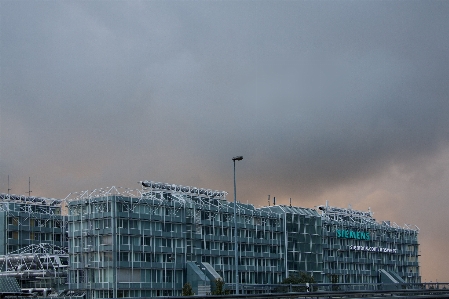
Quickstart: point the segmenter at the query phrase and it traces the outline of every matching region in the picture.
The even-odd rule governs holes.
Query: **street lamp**
[[[237,156],[232,158],[234,166],[234,224],[235,254],[235,268],[236,288],[236,295],[239,294],[239,285],[238,264],[238,250],[237,231],[237,224],[236,211],[237,207],[236,196],[236,184],[235,165],[235,161],[241,161],[243,158],[243,156]]]

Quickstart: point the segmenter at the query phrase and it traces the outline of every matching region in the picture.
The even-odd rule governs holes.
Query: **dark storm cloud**
[[[32,2],[0,1],[0,85],[0,163],[2,192],[6,192],[6,176],[11,174],[13,193],[26,193],[28,176],[32,176],[34,195],[63,197],[70,192],[113,185],[137,187],[137,181],[146,179],[232,191],[232,156],[243,155],[245,160],[238,162],[239,198],[263,204],[268,194],[304,200],[300,204],[315,205],[317,198],[335,190],[367,185],[371,181],[386,183],[381,179],[394,168],[428,186],[440,175],[414,175],[448,149],[449,75],[449,18],[449,3],[445,1],[420,2],[416,1],[316,1],[170,2],[146,1]],[[403,198],[392,191],[383,190],[364,197],[382,201],[374,194],[393,194],[390,198]],[[441,193],[431,199],[444,206]],[[414,201],[403,199],[404,206]]]
[[[183,144],[182,156],[188,159],[198,152],[209,164],[238,150],[252,157],[261,181],[268,172],[285,182],[302,182],[301,188],[306,190],[316,185],[335,184],[381,171],[388,163],[407,160],[427,152],[431,154],[447,141],[448,46],[446,2],[420,3],[285,2],[279,5],[269,2],[244,2],[238,5],[218,2],[174,2],[167,4],[156,2],[124,2],[107,5],[101,2],[85,3],[73,2],[17,3],[4,1],[2,21],[2,76],[3,120],[16,121],[26,129],[23,136],[41,153],[53,145],[80,159],[93,149],[92,160],[106,150],[108,156],[116,150],[116,157],[126,153],[140,155],[144,152],[135,148],[147,147],[149,156],[160,157],[156,144],[163,148]]]
[[[282,176],[292,178],[301,177],[309,184],[323,179],[328,183],[339,183],[349,178],[363,176],[369,172],[380,171],[387,163],[407,161],[415,156],[427,153],[431,154],[447,141],[447,121],[446,116],[448,109],[447,88],[443,82],[448,78],[440,73],[426,72],[424,68],[395,60],[389,57],[373,57],[369,54],[361,60],[340,58],[346,66],[333,68],[320,62],[306,69],[315,70],[303,81],[295,94],[306,99],[301,101],[290,100],[267,104],[266,113],[261,115],[266,131],[257,131],[258,122],[248,128],[247,136],[253,133],[260,135],[260,139],[266,138],[265,145],[273,158],[269,159],[272,169],[276,169],[276,164],[282,165],[285,172]],[[271,97],[282,97],[288,88],[281,85],[278,91]],[[256,139],[255,144],[262,143]]]

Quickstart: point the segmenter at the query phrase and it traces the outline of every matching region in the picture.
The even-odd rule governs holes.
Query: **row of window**
[[[324,265],[324,269],[343,269],[345,270],[368,271],[374,268],[372,264],[363,264],[347,263],[329,262],[325,262]]]
[[[269,253],[276,254],[282,252],[281,246],[269,245],[254,245],[249,243],[243,244],[245,243],[239,243],[238,250],[239,248],[239,252],[248,252],[265,253]],[[222,242],[206,241],[202,241],[201,244],[201,249],[210,250],[222,250],[226,251],[235,249],[234,242]]]
[[[238,236],[242,238],[253,238],[271,240],[281,240],[283,236],[283,233],[277,232],[270,230],[263,230],[265,229],[258,230],[238,229]],[[224,236],[233,237],[235,232],[233,228],[221,227],[206,226],[202,226],[202,230],[201,231],[202,235],[207,235]]]
[[[142,283],[183,283],[183,270],[155,269],[141,269],[121,268],[116,271],[117,282]],[[114,273],[114,269],[97,269],[93,270],[74,270],[70,271],[70,283],[86,283],[90,282],[95,283],[102,283],[115,282],[113,278]],[[280,273],[276,273],[245,271],[241,271],[239,277],[240,283],[279,283],[282,277]],[[232,283],[235,279],[233,270],[220,272],[226,281]]]
[[[184,209],[182,208],[156,206],[145,204],[136,204],[117,202],[117,212],[129,212],[139,214],[145,214],[163,216],[174,216],[179,217],[183,216]],[[111,203],[102,202],[98,202],[87,205],[73,205],[69,207],[70,215],[74,216],[79,215],[85,215],[99,213],[111,213]],[[267,218],[250,215],[237,215],[237,223],[244,223],[259,226],[268,226],[275,227],[281,225],[281,219]],[[196,213],[196,217],[202,220],[206,220],[222,222],[228,222],[233,221],[234,213],[220,213],[209,211],[202,211],[198,210]],[[187,216],[192,216],[194,211],[190,209],[185,211]]]
[[[150,236],[128,235],[116,235],[117,244],[122,245],[145,246],[151,246],[155,248],[164,247],[181,248],[185,248],[184,239],[179,238],[175,239],[155,237]],[[97,246],[102,245],[112,245],[113,239],[113,235],[101,235],[97,236],[93,235],[95,236],[79,237],[70,239],[69,243],[69,247],[80,247],[85,248],[90,246],[102,250]]]
[[[21,218],[10,216],[8,216],[8,225],[19,226],[22,228],[25,226],[36,227],[58,228],[60,228],[64,225],[62,219],[56,219],[46,218],[42,219],[30,218]]]
[[[142,221],[124,218],[120,218],[116,220],[116,227],[123,229],[131,229],[146,230],[168,232],[184,232],[185,230],[182,224],[166,222],[149,221],[141,220]],[[104,219],[97,219],[93,220],[77,221],[69,223],[69,229],[72,231],[86,230],[101,229],[107,229],[111,227],[111,219],[108,218]],[[261,239],[279,239],[283,236],[281,233],[272,231],[262,227],[261,230],[257,230],[239,229],[239,237],[250,238],[254,237]],[[204,235],[233,236],[234,231],[233,228],[224,227],[202,226],[200,231]],[[48,227],[51,227],[51,224],[47,224]]]
[[[69,279],[70,283],[109,283],[116,282],[121,283],[125,282],[132,283],[165,283],[182,282],[184,270],[156,269],[144,269],[120,268],[115,271],[111,268],[105,268],[107,269],[83,270],[71,270]],[[113,278],[115,273],[115,279]]]
[[[62,234],[52,233],[27,232],[12,231],[8,231],[8,239],[17,240],[19,240],[20,235],[23,239],[27,240],[44,241],[48,241],[61,242],[62,238]]]
[[[119,262],[140,262],[163,263],[185,262],[185,258],[183,254],[160,253],[122,252],[116,252],[116,260]],[[70,259],[71,263],[75,264],[83,263],[83,267],[93,266],[93,263],[100,263],[100,265],[96,264],[95,266],[101,266],[101,263],[113,262],[113,252],[90,252],[92,253],[76,254],[71,254]],[[239,265],[246,266],[271,267],[277,267],[283,262],[278,259],[268,258],[252,258],[241,256],[239,259]],[[200,261],[210,263],[213,265],[234,265],[235,257],[217,256],[207,256],[203,255]]]

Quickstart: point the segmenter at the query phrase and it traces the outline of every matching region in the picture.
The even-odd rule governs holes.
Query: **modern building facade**
[[[56,246],[67,247],[67,241],[65,231],[66,218],[61,213],[61,200],[38,197],[30,197],[5,194],[0,194],[0,226],[5,229],[0,229],[0,255],[14,252],[27,246],[35,244],[46,243],[50,243]]]
[[[21,288],[47,290],[53,289],[62,290],[67,286],[68,264],[66,223],[68,218],[61,213],[62,201],[53,198],[31,197],[6,194],[0,194],[0,277],[10,276],[17,279]]]
[[[209,277],[218,276],[228,283],[234,283],[234,255],[236,247],[234,240],[234,206],[225,200],[225,192],[166,184],[147,182],[144,189],[138,196],[130,194],[124,195],[116,190],[110,190],[105,193],[70,201],[68,222],[69,234],[70,271],[69,290],[83,290],[92,298],[123,297],[144,297],[180,295],[183,284],[193,277],[187,277],[187,264],[197,265],[201,272],[208,272],[201,283],[207,285],[211,285]],[[252,205],[238,204],[238,227],[239,271],[241,284],[268,283],[273,284],[281,282],[286,272],[282,216],[267,210],[255,209]]]
[[[196,294],[212,292],[214,287],[213,279],[221,278],[232,291],[235,286],[235,250],[238,249],[239,283],[243,290],[261,291],[271,284],[277,284],[290,275],[305,272],[313,276],[317,283],[339,283],[420,282],[418,255],[418,228],[403,227],[387,222],[376,222],[370,211],[366,212],[332,207],[325,205],[315,209],[278,205],[255,208],[252,204],[232,203],[226,200],[227,192],[178,185],[145,181],[139,190],[112,188],[73,194],[60,202],[49,206],[62,208],[67,204],[68,216],[52,215],[51,228],[41,224],[40,237],[48,229],[52,229],[53,235],[49,242],[59,242],[56,236],[61,228],[61,246],[67,245],[69,257],[68,276],[64,290],[89,298],[177,296],[181,294],[183,285],[189,281]],[[2,223],[13,233],[0,236],[7,254],[21,243],[12,243],[15,230],[26,241],[32,232],[10,224],[5,218]],[[16,215],[16,210],[30,209],[13,205],[5,214]],[[234,240],[235,223],[238,231],[237,244]],[[35,215],[30,218],[44,218],[48,216]],[[11,205],[11,200],[3,200],[5,204]],[[34,206],[25,200],[24,205]],[[234,208],[238,216],[234,220]],[[54,219],[61,219],[60,225]]]
[[[408,226],[402,227],[388,221],[376,222],[371,211],[358,211],[350,208],[346,209],[331,207],[327,205],[319,206],[322,220],[322,243],[324,282],[331,282],[332,277],[336,281],[342,283],[376,283],[380,281],[394,283],[420,283],[419,265],[418,261],[419,251],[418,236],[419,230],[416,226],[412,228]]]

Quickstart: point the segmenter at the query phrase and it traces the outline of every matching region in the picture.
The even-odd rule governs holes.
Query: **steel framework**
[[[65,248],[53,245],[53,244],[42,243],[37,245],[33,244],[6,255],[0,255],[0,269],[2,269],[0,276],[8,276],[17,278],[21,280],[34,280],[40,278],[67,277],[68,261],[68,254]]]

